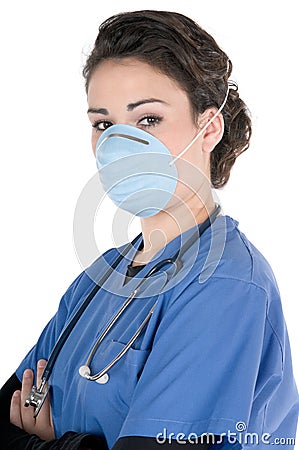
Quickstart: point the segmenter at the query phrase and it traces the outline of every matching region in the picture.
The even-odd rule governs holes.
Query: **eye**
[[[105,130],[114,124],[111,122],[104,120],[98,120],[93,123],[92,126],[97,132],[100,132]]]
[[[148,115],[139,120],[138,125],[140,125],[144,127],[151,127],[156,126],[162,121],[162,117],[157,115]]]

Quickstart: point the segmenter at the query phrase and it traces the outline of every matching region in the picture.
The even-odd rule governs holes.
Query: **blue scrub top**
[[[53,419],[57,438],[69,430],[104,435],[110,450],[119,437],[130,436],[157,437],[161,443],[169,439],[188,440],[205,433],[222,434],[222,441],[214,448],[252,448],[251,443],[259,443],[260,450],[282,438],[294,439],[298,415],[298,395],[293,376],[290,347],[277,284],[268,262],[239,230],[237,222],[227,216],[220,216],[195,244],[182,257],[183,268],[162,290],[166,278],[163,269],[144,283],[142,291],[121,317],[96,351],[91,364],[92,374],[102,370],[124,346],[135,332],[155,302],[156,308],[145,330],[126,354],[109,372],[109,382],[105,384],[89,381],[79,375],[79,367],[84,364],[96,340],[111,318],[147,271],[159,261],[173,255],[196,228],[188,230],[171,241],[133,278],[124,285],[126,270],[142,241],[142,235],[91,302],[65,344],[57,360],[50,381]],[[38,358],[48,359],[51,351],[66,323],[81,304],[94,285],[94,279],[99,277],[118,256],[123,247],[108,250],[75,280],[62,298],[58,311],[43,331],[37,343],[25,358],[17,370],[19,380],[27,367],[35,370]],[[275,448],[292,448],[292,445],[275,445]]]

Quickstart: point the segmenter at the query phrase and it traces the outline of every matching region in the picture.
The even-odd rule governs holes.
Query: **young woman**
[[[258,251],[239,230],[237,222],[228,216],[223,216],[213,194],[213,188],[221,188],[227,183],[234,161],[249,146],[251,124],[246,106],[239,96],[237,86],[229,82],[232,63],[213,38],[190,19],[178,13],[155,11],[136,11],[117,15],[106,20],[100,27],[94,48],[84,67],[89,115],[92,127],[92,145],[104,190],[119,207],[141,218],[142,232],[132,243],[106,252],[75,280],[63,296],[58,310],[43,332],[36,344],[1,390],[1,448],[11,449],[154,449],[162,447],[183,448],[246,448],[251,441],[263,448],[281,438],[294,438],[298,414],[298,396],[293,376],[289,343],[276,281],[269,265]],[[37,385],[49,381],[50,391],[38,415],[33,417],[41,405],[32,388],[35,372]]]

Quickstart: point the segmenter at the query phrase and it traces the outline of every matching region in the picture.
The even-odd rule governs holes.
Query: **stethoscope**
[[[175,276],[182,267],[181,256],[201,237],[205,230],[211,226],[217,217],[221,210],[221,206],[217,205],[211,214],[195,231],[186,241],[173,257],[161,260],[149,270],[113,317],[109,322],[94,345],[84,365],[79,368],[79,374],[88,380],[97,382],[101,384],[107,383],[109,379],[108,371],[123,357],[136,340],[149,321],[153,313],[157,303],[152,306],[146,317],[132,337],[118,354],[114,357],[112,361],[96,374],[91,374],[90,364],[98,347],[117,321],[132,302],[137,295],[145,281],[168,264],[173,265],[174,269],[170,277],[167,278],[162,288]],[[50,355],[46,366],[42,374],[40,386],[33,386],[31,391],[25,402],[25,407],[32,406],[35,408],[34,417],[36,418],[46,398],[48,391],[47,383],[50,377],[57,359],[64,345],[70,334],[92,300],[115,269],[124,257],[141,236],[140,233],[133,241],[128,244],[114,262],[104,274],[87,296],[80,307],[63,330]]]

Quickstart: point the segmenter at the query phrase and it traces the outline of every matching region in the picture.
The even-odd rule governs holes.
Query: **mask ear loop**
[[[197,140],[204,132],[209,126],[218,116],[221,112],[226,104],[230,89],[234,87],[233,86],[228,80],[228,87],[224,100],[219,108],[216,112],[212,117],[199,132],[194,138],[181,153],[174,158],[169,164],[169,166],[172,166],[180,157],[184,155]],[[227,62],[227,72],[228,74],[229,66],[229,59]]]

